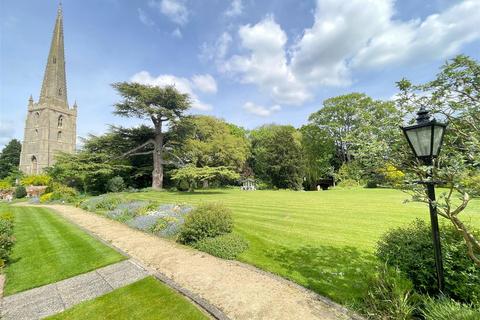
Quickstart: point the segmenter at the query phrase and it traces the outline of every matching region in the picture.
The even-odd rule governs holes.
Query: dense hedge
[[[437,294],[437,286],[433,248],[430,225],[423,221],[417,220],[412,224],[408,226],[394,229],[388,232],[380,239],[376,253],[378,258],[392,266],[397,267],[409,277],[417,292],[427,294]],[[480,305],[480,270],[468,256],[466,246],[462,237],[454,227],[443,225],[440,232],[445,276],[445,295],[458,301]],[[479,231],[472,231],[478,235]]]
[[[0,270],[8,260],[10,253],[14,243],[13,228],[14,218],[12,213],[7,211],[0,213]]]

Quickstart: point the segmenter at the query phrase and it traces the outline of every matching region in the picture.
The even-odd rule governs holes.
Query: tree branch
[[[129,154],[129,156],[145,155],[152,154],[153,154],[153,150],[145,152],[133,153]]]
[[[139,150],[144,147],[150,144],[154,144],[156,142],[152,139],[150,139],[141,145],[130,150],[118,157],[120,159],[130,155],[136,151]],[[151,152],[153,152],[152,150]]]

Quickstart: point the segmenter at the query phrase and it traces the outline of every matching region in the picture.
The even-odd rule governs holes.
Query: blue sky
[[[119,81],[135,81],[156,85],[175,84],[179,90],[190,93],[193,98],[192,113],[211,114],[248,128],[272,122],[299,126],[306,122],[308,115],[319,109],[326,98],[351,92],[363,92],[378,99],[388,99],[396,93],[395,82],[404,76],[418,83],[431,79],[445,60],[461,52],[480,60],[480,0],[433,0],[429,1],[353,0],[348,1],[326,0],[147,0],[143,1],[109,0],[63,0],[68,97],[70,105],[76,100],[79,107],[78,136],[103,133],[109,124],[129,126],[139,124],[138,120],[125,119],[112,115],[113,105],[119,99],[109,84]],[[13,137],[22,139],[28,98],[32,94],[36,102],[39,94],[57,9],[58,1],[0,0],[0,147]]]

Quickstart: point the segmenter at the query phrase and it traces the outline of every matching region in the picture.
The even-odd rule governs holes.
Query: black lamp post
[[[443,141],[446,125],[438,122],[434,119],[430,119],[429,113],[423,106],[418,112],[417,123],[414,125],[403,127],[402,128],[408,142],[416,157],[422,161],[425,165],[432,166],[434,158],[438,157]],[[439,231],[437,210],[435,202],[435,192],[433,179],[423,184],[426,184],[429,201],[430,214],[432,230],[432,236],[434,248],[438,286],[440,292],[444,291],[444,281],[443,266]],[[430,169],[428,177],[432,178],[432,172]]]

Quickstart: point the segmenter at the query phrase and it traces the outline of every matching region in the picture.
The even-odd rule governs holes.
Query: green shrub
[[[349,179],[345,179],[336,185],[339,187],[348,188],[358,187],[360,185],[358,181],[357,180]]]
[[[81,202],[79,206],[83,209],[89,211],[93,212],[102,211],[107,211],[115,209],[122,201],[121,197],[116,196],[106,195],[100,195],[102,196],[93,197]]]
[[[41,195],[39,200],[43,203],[47,202],[56,201],[60,201],[70,203],[74,203],[77,199],[78,193],[75,189],[59,183],[57,182],[52,182],[48,187],[45,194]]]
[[[11,251],[12,247],[14,243],[13,230],[13,222],[5,219],[0,219],[0,259],[4,261],[4,262],[8,261],[9,255]]]
[[[472,174],[463,179],[462,184],[466,190],[471,195],[476,197],[480,197],[480,173],[477,171],[476,173],[472,173]]]
[[[447,298],[434,299],[430,298],[430,297],[424,300],[424,305],[422,308],[422,314],[425,320],[476,320],[480,319],[480,309],[474,307],[470,305],[463,304]]]
[[[423,221],[417,220],[412,224],[408,226],[394,229],[386,233],[378,242],[376,254],[378,258],[392,266],[397,267],[407,275],[412,282],[416,291],[428,294],[434,294],[438,291],[436,278],[434,253],[431,235],[431,228]],[[467,250],[462,236],[451,226],[442,225],[440,234],[442,249],[445,279],[445,294],[449,297],[461,302],[480,304],[480,270],[467,255]],[[479,232],[472,229],[477,236]]]
[[[233,228],[233,221],[230,210],[223,205],[218,203],[211,203],[200,205],[186,216],[185,221],[180,230],[178,241],[185,244],[193,243],[209,237],[214,237],[231,232]]]
[[[263,181],[256,181],[256,189],[259,190],[268,190],[272,189],[272,186],[269,184]]]
[[[24,186],[47,186],[51,183],[52,179],[49,175],[44,174],[40,174],[38,175],[30,175],[26,176],[21,179],[21,184]]]
[[[405,174],[400,170],[391,164],[386,164],[384,168],[381,168],[379,173],[383,176],[384,182],[388,185],[394,187],[400,187],[403,183],[405,176]]]
[[[189,190],[190,186],[188,182],[184,179],[178,181],[176,187],[178,191],[180,191],[185,192]]]
[[[195,248],[199,250],[220,258],[233,260],[234,259],[248,248],[248,242],[244,238],[237,234],[230,233],[211,238],[206,238],[201,240],[191,245]]]
[[[1,179],[3,180],[0,180],[0,191],[7,190],[9,190],[12,186],[10,182],[5,179]]]
[[[22,185],[20,185],[15,188],[15,192],[14,197],[18,199],[23,198],[27,195],[26,188]]]
[[[360,303],[357,307],[357,310],[362,313],[370,319],[387,320],[406,320],[411,318],[416,308],[416,303],[413,294],[413,284],[397,269],[390,268],[386,265],[382,265],[377,267],[375,274],[371,275],[368,280],[368,290]]]
[[[365,186],[367,188],[377,188],[378,186],[377,181],[373,180],[369,180],[369,182],[368,180]]]
[[[44,193],[44,194],[40,196],[39,201],[42,203],[50,202],[52,197],[53,192],[52,194],[51,192],[49,193]]]
[[[8,211],[4,211],[0,213],[0,220],[4,220],[9,221],[13,223],[14,219],[14,216],[12,212]]]
[[[119,176],[117,176],[108,180],[106,186],[107,191],[112,192],[120,192],[124,190],[125,188],[125,186],[123,178]]]
[[[341,181],[350,180],[356,181],[358,183],[362,178],[362,171],[361,166],[358,162],[354,161],[350,161],[352,162],[345,163],[340,167],[336,175],[337,179]]]
[[[52,193],[51,200],[54,200],[68,202],[70,203],[75,201],[78,195],[78,192],[73,188],[66,186],[62,184],[57,184]]]

